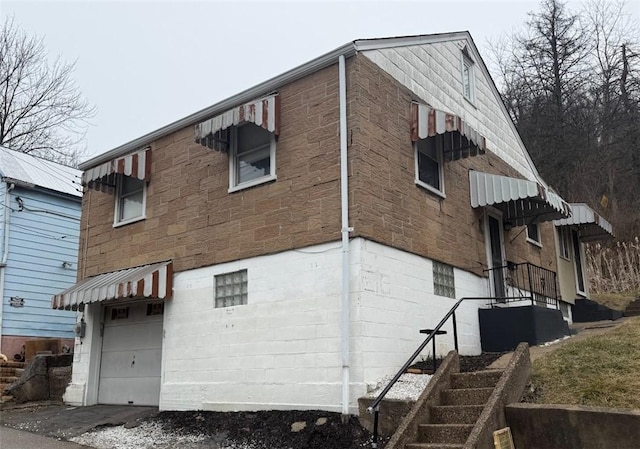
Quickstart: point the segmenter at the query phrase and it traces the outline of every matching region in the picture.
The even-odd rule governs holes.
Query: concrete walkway
[[[603,334],[617,328],[630,318],[622,318],[615,321],[603,321],[583,323],[575,323],[569,326],[575,334],[555,342],[550,342],[542,345],[530,347],[530,357],[532,362],[552,352],[570,342],[580,341],[593,336]],[[513,353],[511,352],[504,355],[492,363],[488,368],[491,369],[505,369]]]

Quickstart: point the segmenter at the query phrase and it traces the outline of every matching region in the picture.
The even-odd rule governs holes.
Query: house
[[[570,206],[542,181],[468,32],[452,33],[354,41],[254,87],[82,163],[84,186],[79,283],[53,297],[53,309],[77,310],[83,333],[75,342],[73,377],[64,397],[67,404],[147,404],[170,410],[323,409],[351,413],[369,386],[397,370],[425,337],[419,330],[435,326],[460,297],[483,298],[463,302],[457,312],[457,345],[462,355],[482,352],[480,312],[515,308],[513,304],[548,311],[548,322],[562,321],[555,284],[557,265],[554,221],[571,217]],[[450,321],[436,343],[439,355],[454,347],[454,327]],[[514,285],[515,274],[525,275],[528,286]],[[536,241],[527,237],[527,224],[537,227]]]
[[[24,356],[24,345],[36,340],[45,341],[40,346],[34,343],[33,350],[44,349],[61,352],[65,344],[70,350],[74,345],[75,312],[53,311],[50,306],[52,295],[74,284],[76,277],[81,208],[80,171],[0,146],[0,192],[3,207],[0,207],[0,226],[2,239],[0,245],[0,293],[2,300],[0,304],[0,352],[11,358]]]
[[[556,249],[558,282],[560,293],[563,299],[560,303],[560,308],[564,316],[568,321],[572,322],[572,309],[577,298],[589,299],[589,287],[586,275],[586,265],[584,243],[606,240],[613,238],[613,227],[605,218],[601,216],[585,203],[571,203],[572,216],[565,219],[555,220],[557,245]]]

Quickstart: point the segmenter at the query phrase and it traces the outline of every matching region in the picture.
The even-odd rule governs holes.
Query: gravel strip
[[[99,449],[168,449],[179,448],[183,449],[202,448],[202,444],[206,438],[204,435],[187,435],[164,431],[158,423],[144,423],[139,426],[134,428],[127,428],[123,426],[108,427],[81,435],[70,439],[70,441]]]
[[[414,374],[404,373],[387,394],[385,397],[386,399],[407,400],[417,400],[421,393],[422,393],[432,377],[432,375],[420,374]],[[366,396],[372,398],[378,397],[378,395],[391,380],[394,376],[385,376],[379,381],[377,383],[374,389],[368,392]]]

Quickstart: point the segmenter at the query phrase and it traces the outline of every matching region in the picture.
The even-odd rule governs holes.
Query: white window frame
[[[541,228],[539,223],[529,223],[531,224],[527,225],[525,235],[526,233],[526,241],[532,244],[541,248],[542,248]],[[537,239],[533,237],[531,237],[529,233],[530,227],[531,226],[535,226],[537,230]]]
[[[437,162],[439,166],[439,179],[440,189],[439,189],[419,179],[420,172],[419,167],[419,153],[425,153],[418,149],[419,142],[425,142],[429,139],[422,139],[414,143],[415,178],[415,184],[443,198],[446,198],[445,189],[444,162],[444,146],[441,137],[438,135],[430,138],[435,138],[437,156],[438,158]],[[430,158],[431,157],[425,154],[425,156]]]
[[[475,63],[467,53],[469,51],[465,48],[461,53],[461,77],[462,91],[463,97],[471,103],[475,104],[476,95],[475,68]],[[467,69],[468,79],[469,95],[466,94],[465,69]]]
[[[241,190],[272,181],[277,180],[276,171],[276,140],[274,134],[270,132],[270,171],[269,175],[263,176],[243,183],[239,183],[237,177],[237,152],[238,130],[244,126],[258,126],[254,124],[246,123],[241,125],[232,127],[230,134],[229,163],[229,193]]]
[[[571,231],[569,227],[565,226],[560,226],[562,227],[557,227],[558,232],[559,248],[558,254],[563,260],[571,261],[572,244],[571,239]]]
[[[574,264],[573,262],[574,269],[576,293],[584,297],[587,297],[587,290],[588,288],[587,283],[584,250],[584,246],[580,240],[580,236],[577,230],[571,229],[571,246],[574,256]],[[583,289],[580,289],[579,278],[582,279]],[[580,265],[580,270],[578,266],[578,265]],[[577,248],[576,245],[576,240],[577,242]]]
[[[124,220],[120,219],[121,202],[123,198],[122,193],[122,188],[124,184],[125,175],[118,175],[116,183],[116,194],[113,227],[117,227],[132,223],[146,219],[146,210],[147,188],[147,183],[142,180],[137,180],[142,182],[142,211],[141,215]]]

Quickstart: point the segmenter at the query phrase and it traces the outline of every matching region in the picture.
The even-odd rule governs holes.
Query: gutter
[[[11,191],[15,188],[15,184],[7,182],[7,187],[5,193],[4,203],[5,207],[3,226],[3,250],[0,265],[0,337],[3,335],[2,329],[3,323],[4,288],[5,284],[6,269],[9,250],[9,241],[10,229],[9,231],[11,209],[10,208]],[[2,339],[0,338],[0,353],[2,353]]]
[[[346,78],[345,55],[340,55],[338,59],[339,79],[340,133],[340,163],[341,175],[340,179],[341,203],[342,266],[341,346],[342,362],[342,416],[343,422],[349,419],[349,406],[350,390],[349,386],[350,376],[350,250],[349,233],[354,229],[349,227],[348,188],[348,162],[347,143]]]
[[[189,126],[202,122],[206,119],[261,96],[271,93],[282,86],[334,64],[337,57],[349,57],[356,54],[356,46],[354,42],[350,42],[342,46],[301,65],[215,104],[140,137],[79,164],[78,168],[83,171],[126,154],[165,136]]]

